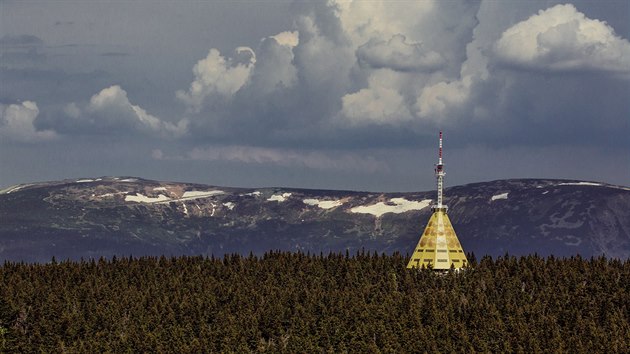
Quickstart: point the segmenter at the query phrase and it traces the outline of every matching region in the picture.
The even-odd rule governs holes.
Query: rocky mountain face
[[[243,189],[118,177],[97,178],[19,185],[0,191],[0,260],[48,262],[54,256],[58,259],[92,258],[128,255],[222,255],[228,253],[259,254],[269,250],[298,250],[311,253],[368,250],[409,253],[416,244],[430,215],[436,192],[384,193],[276,188]],[[496,181],[452,187],[445,190],[445,202],[450,207],[449,216],[465,251],[480,255],[527,254],[566,256],[578,254],[587,257],[599,255],[622,258],[630,257],[630,188],[597,183],[560,180],[521,179]]]

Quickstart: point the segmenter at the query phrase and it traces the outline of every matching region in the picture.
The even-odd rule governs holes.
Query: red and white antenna
[[[440,131],[439,134],[439,159],[438,164],[441,165],[442,165],[442,131]]]
[[[444,168],[442,156],[442,149],[443,145],[442,140],[442,131],[440,131],[439,136],[439,149],[438,162],[436,165],[435,171],[437,182],[437,203],[433,207],[434,210],[438,210],[447,211],[447,206],[443,204],[443,186],[445,173]]]

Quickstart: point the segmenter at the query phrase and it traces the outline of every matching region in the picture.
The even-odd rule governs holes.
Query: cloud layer
[[[313,169],[336,170],[362,172],[374,172],[388,168],[369,156],[361,156],[355,153],[341,152],[308,151],[291,149],[269,148],[242,146],[213,146],[215,147],[195,148],[187,153],[183,159],[203,161],[227,161],[251,164],[285,166],[300,166]],[[153,158],[162,159],[165,157],[160,149],[153,152]]]
[[[522,2],[472,1],[298,1],[289,6],[276,3],[212,4],[155,5],[155,12],[148,17],[144,0],[115,5],[130,11],[114,11],[107,6],[75,4],[85,12],[79,17],[59,10],[59,24],[43,32],[44,24],[28,24],[29,16],[39,16],[23,4],[25,11],[7,17],[7,32],[0,40],[0,79],[9,89],[0,91],[0,136],[4,145],[52,141],[90,141],[96,136],[142,145],[144,153],[154,161],[231,162],[248,165],[296,166],[300,169],[375,171],[376,164],[387,165],[386,154],[363,158],[360,153],[366,148],[413,150],[433,146],[435,133],[442,128],[459,148],[510,149],[537,151],[544,147],[630,149],[628,118],[630,114],[630,43],[627,38],[630,7],[582,0],[570,5],[540,0]],[[221,16],[211,11],[221,7]]]
[[[585,72],[604,73],[608,76],[585,84],[594,89],[602,89],[612,80],[630,80],[630,42],[616,34],[606,22],[590,18],[570,4],[540,9],[536,14],[525,14],[524,20],[506,21],[497,15],[518,11],[504,3],[472,2],[462,0],[446,3],[433,1],[393,3],[385,1],[355,2],[339,1],[298,3],[293,6],[294,27],[262,38],[255,46],[236,46],[230,56],[213,47],[193,65],[190,85],[175,92],[174,99],[182,105],[181,118],[162,119],[130,101],[119,83],[99,90],[87,102],[71,101],[64,106],[60,117],[45,117],[51,132],[56,131],[71,134],[83,131],[117,132],[132,131],[159,137],[182,138],[189,136],[198,141],[218,140],[245,145],[282,146],[299,142],[315,146],[328,144],[331,138],[351,134],[372,137],[381,129],[403,129],[422,137],[425,131],[447,128],[455,131],[473,126],[508,135],[522,129],[521,123],[530,120],[550,121],[562,110],[557,101],[536,97],[541,88],[565,86],[591,79],[582,77]],[[47,46],[40,38],[30,35],[6,35],[0,40],[10,52],[41,51]],[[594,121],[582,113],[575,118],[583,123],[582,135]],[[537,99],[537,116],[522,111],[522,106],[533,105]],[[593,90],[572,93],[577,105]],[[601,102],[620,109],[618,95]],[[602,115],[613,126],[618,123],[611,113]],[[485,141],[485,134],[471,136],[472,143]],[[547,77],[523,77],[527,71]],[[22,105],[20,112],[35,112]],[[37,130],[25,134],[37,137]]]
[[[259,48],[237,48],[233,57],[225,58],[215,48],[194,66],[195,78],[188,92],[179,91],[176,96],[187,104],[196,132],[214,137],[242,137],[264,132],[266,145],[275,137],[295,133],[296,124],[310,130],[321,128],[360,133],[356,128],[375,126],[403,127],[415,131],[434,130],[439,126],[453,129],[474,123],[491,124],[488,120],[505,119],[495,116],[517,109],[512,102],[493,100],[502,95],[520,93],[527,97],[529,89],[513,82],[521,73],[508,70],[580,74],[586,71],[608,72],[614,79],[626,80],[630,63],[630,43],[617,35],[605,22],[588,18],[572,5],[558,5],[545,9],[523,21],[504,27],[483,25],[477,21],[484,11],[503,11],[465,2],[451,2],[448,6],[435,2],[392,4],[372,0],[368,2],[330,2],[326,4],[301,4],[296,11],[296,29],[263,39]],[[549,101],[549,111],[556,111]],[[544,83],[532,82],[532,87]],[[320,134],[310,134],[311,140]]]

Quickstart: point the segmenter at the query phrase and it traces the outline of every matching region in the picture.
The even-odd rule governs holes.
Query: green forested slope
[[[630,345],[630,261],[604,259],[515,257],[483,258],[467,271],[439,275],[430,271],[412,271],[405,269],[406,257],[369,254],[315,256],[285,252],[256,257],[227,256],[224,260],[197,257],[121,259],[43,264],[6,263],[0,267],[0,352],[240,352],[446,352],[625,352]]]

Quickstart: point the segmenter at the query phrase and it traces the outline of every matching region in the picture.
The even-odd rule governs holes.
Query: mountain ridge
[[[431,213],[430,206],[435,200],[435,191],[417,192],[378,192],[274,187],[254,188],[224,187],[195,183],[157,181],[127,176],[71,179],[15,185],[0,191],[0,260],[48,261],[51,257],[76,259],[128,254],[141,255],[211,255],[261,253],[271,249],[315,252],[367,250],[408,253],[417,242]],[[605,255],[624,259],[630,257],[630,188],[597,182],[544,179],[510,179],[474,183],[446,188],[444,201],[450,208],[449,214],[465,251],[491,255],[536,253],[563,256],[578,254],[585,256]]]
[[[389,191],[367,190],[339,189],[332,189],[304,187],[261,186],[252,186],[248,187],[240,186],[222,186],[197,182],[173,181],[164,181],[128,175],[130,176],[109,176],[66,178],[59,180],[36,181],[32,182],[13,184],[6,187],[0,190],[0,195],[4,194],[8,191],[17,187],[41,186],[53,184],[78,183],[88,183],[87,181],[97,182],[105,180],[134,180],[148,182],[208,186],[221,188],[238,189],[278,189],[289,190],[322,191],[369,193],[384,193],[388,194],[405,193],[425,193],[435,192],[434,190],[424,191]],[[561,183],[579,183],[585,185],[600,186],[604,187],[621,189],[630,191],[630,186],[627,186],[599,181],[588,181],[576,179],[556,178],[512,178],[473,182],[445,187],[447,189],[458,187],[465,187],[480,184],[489,184],[497,182],[514,181],[553,181]]]

